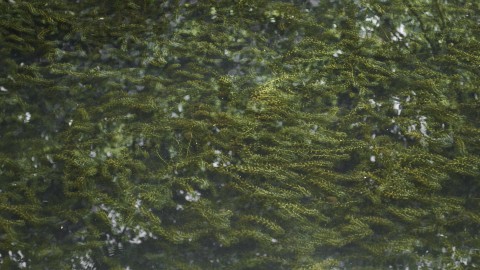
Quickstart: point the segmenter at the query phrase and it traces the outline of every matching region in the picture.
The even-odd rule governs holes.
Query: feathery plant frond
[[[427,267],[442,268],[475,267],[479,265],[480,194],[479,83],[478,65],[480,4],[472,0],[252,1],[48,1],[1,1],[0,6],[0,262],[1,268],[64,269],[353,269]]]

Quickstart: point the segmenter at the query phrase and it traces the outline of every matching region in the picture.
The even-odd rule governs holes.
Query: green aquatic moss
[[[384,268],[457,269],[479,267],[480,187],[479,77],[478,67],[480,4],[472,0],[246,1],[11,1],[0,2],[0,264],[2,268],[53,269],[373,269]]]

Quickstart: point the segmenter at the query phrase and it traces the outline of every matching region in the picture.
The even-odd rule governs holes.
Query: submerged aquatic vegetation
[[[0,265],[5,268],[62,269],[309,269],[388,267],[454,268],[479,266],[480,188],[479,80],[478,67],[480,4],[473,0],[439,1],[414,0],[404,1],[75,1],[15,1],[0,2]]]

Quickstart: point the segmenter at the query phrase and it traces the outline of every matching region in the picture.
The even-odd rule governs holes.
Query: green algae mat
[[[480,2],[475,0],[300,0],[279,1],[245,0],[232,1],[186,0],[39,1],[7,0],[0,1],[0,269],[420,269],[474,269],[480,266]]]

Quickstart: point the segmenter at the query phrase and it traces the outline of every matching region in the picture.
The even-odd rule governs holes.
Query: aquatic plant
[[[479,266],[480,188],[479,80],[478,67],[480,4],[473,0],[251,1],[28,1],[13,0],[0,2],[0,265],[5,268],[60,269],[363,269],[385,267],[455,268]]]

